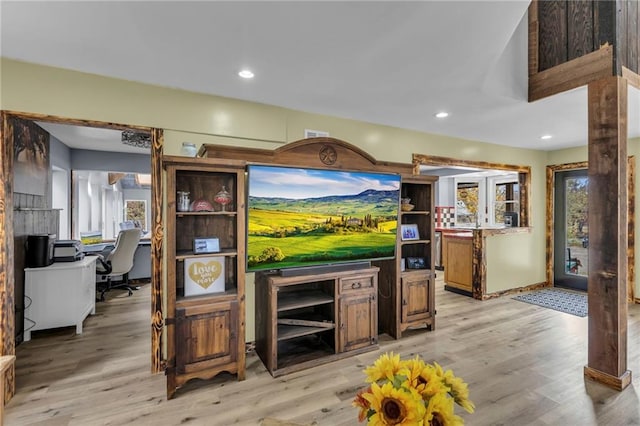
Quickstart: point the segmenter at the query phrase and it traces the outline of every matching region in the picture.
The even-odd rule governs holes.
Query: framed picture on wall
[[[419,240],[420,238],[417,224],[405,224],[401,225],[401,240],[405,241],[410,240]]]
[[[130,200],[125,200],[125,221],[130,221],[135,225],[133,226],[142,230],[146,230],[146,200],[132,200],[128,199]]]
[[[13,130],[14,148],[14,192],[42,196],[46,194],[49,179],[50,159],[50,153],[49,146],[50,142],[49,133],[44,130],[34,123],[24,120],[16,120]]]

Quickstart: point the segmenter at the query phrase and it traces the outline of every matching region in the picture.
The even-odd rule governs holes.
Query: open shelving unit
[[[401,230],[401,225],[416,225],[419,239],[403,240],[401,232],[398,233],[396,252],[396,259],[380,261],[373,263],[381,268],[379,287],[380,291],[379,312],[380,332],[388,334],[396,339],[401,337],[402,332],[410,328],[426,326],[429,330],[435,328],[435,281],[434,256],[435,226],[433,213],[434,209],[434,186],[438,177],[418,175],[402,175],[401,186],[401,198],[410,198],[413,209],[409,211],[399,210],[398,223]],[[419,259],[424,266],[417,269],[410,268],[412,259]]]
[[[245,322],[244,247],[245,243],[244,204],[244,167],[216,160],[179,157],[164,157],[163,162],[167,184],[167,317],[165,321],[167,329],[167,398],[172,398],[178,388],[193,378],[209,379],[224,371],[236,374],[239,380],[245,379]],[[215,211],[177,211],[177,191],[188,192],[192,201],[204,200],[210,203]],[[219,251],[204,254],[194,253],[194,238],[218,238]],[[223,209],[213,201],[215,195],[224,186],[232,194],[232,201]],[[193,270],[187,270],[188,264],[195,265]]]
[[[340,271],[285,277],[272,273],[260,272],[256,274],[256,351],[274,377],[334,360],[340,357],[375,349],[377,345],[377,268],[369,267],[350,271]]]

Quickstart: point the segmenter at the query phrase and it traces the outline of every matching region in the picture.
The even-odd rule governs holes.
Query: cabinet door
[[[424,319],[429,316],[429,277],[425,275],[410,275],[401,277],[402,285],[402,322],[407,323]]]
[[[228,302],[210,303],[176,309],[176,365],[178,373],[183,374],[234,362],[237,360],[237,345],[238,307],[237,300]]]
[[[345,296],[341,297],[339,317],[340,319],[339,340],[339,352],[343,352],[369,346],[377,343],[377,303],[375,294],[368,292],[367,293]]]
[[[443,247],[443,256],[445,271],[444,281],[447,285],[461,289],[469,292],[473,292],[473,270],[472,272],[473,249],[472,238],[464,238],[450,237],[444,234]]]

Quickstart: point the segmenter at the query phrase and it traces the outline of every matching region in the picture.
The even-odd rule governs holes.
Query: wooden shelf
[[[432,241],[431,240],[427,240],[422,239],[418,240],[413,240],[401,241],[402,246],[403,245],[420,244],[428,244]]]
[[[180,250],[176,252],[176,260],[183,260],[189,258],[207,257],[214,256],[222,256],[233,257],[237,256],[237,250],[231,249],[224,249],[219,252],[210,253],[202,254],[194,254],[192,250]]]
[[[277,340],[280,341],[287,340],[326,331],[332,330],[336,327],[334,323],[332,327],[318,327],[298,326],[278,324],[277,329]]]
[[[401,272],[401,277],[404,277],[418,275],[422,275],[426,276],[427,275],[431,275],[431,271],[430,268],[425,268],[423,269],[405,269],[407,270]]]
[[[176,212],[176,217],[195,216],[236,216],[238,212],[234,211],[190,211],[188,212]]]
[[[278,306],[277,311],[279,312],[313,306],[332,303],[334,302],[334,297],[318,290],[305,290],[307,291],[289,292],[282,292],[278,294]]]
[[[411,211],[401,211],[400,214],[403,215],[430,215],[431,211],[413,210]]]
[[[277,351],[278,353],[277,366],[272,373],[274,378],[286,374],[303,369],[317,366],[337,359],[335,348],[325,339],[318,338],[318,335],[308,335],[293,339],[285,340],[277,342]]]
[[[212,293],[203,295],[185,296],[176,296],[176,306],[178,307],[189,306],[187,305],[197,304],[209,301],[209,302],[213,303],[226,300],[234,300],[237,296],[237,289],[234,288],[223,292]]]

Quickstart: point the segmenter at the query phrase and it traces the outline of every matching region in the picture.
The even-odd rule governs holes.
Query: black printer
[[[80,240],[56,240],[54,244],[54,262],[72,262],[80,260],[84,258],[84,247]]]

